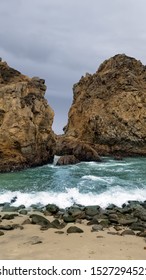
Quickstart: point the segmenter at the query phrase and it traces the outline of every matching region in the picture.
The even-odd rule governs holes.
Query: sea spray
[[[69,207],[75,203],[85,205],[99,205],[102,207],[107,207],[111,202],[120,206],[129,200],[137,200],[142,201],[146,200],[146,174],[145,170],[146,158],[127,158],[119,162],[110,158],[103,158],[102,163],[88,162],[80,163],[76,165],[62,166],[59,167],[53,164],[50,164],[35,168],[24,170],[23,171],[4,174],[0,174],[0,203],[10,202],[14,197],[18,197],[12,205],[17,206],[24,204],[27,208],[32,204],[36,204],[45,205],[49,203],[55,203],[61,208]]]

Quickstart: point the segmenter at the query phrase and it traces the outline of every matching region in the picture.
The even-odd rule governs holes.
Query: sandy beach
[[[113,227],[97,232],[91,232],[92,227],[87,225],[85,220],[80,223],[68,223],[64,228],[59,230],[52,228],[45,230],[41,230],[39,225],[26,224],[13,230],[4,230],[4,235],[0,235],[0,259],[3,260],[52,260],[113,260],[146,260],[146,243],[144,238],[134,235],[129,235],[121,236],[119,232],[118,234]],[[12,220],[3,220],[0,224],[6,225],[21,224],[28,218],[25,214],[17,217]],[[67,233],[67,229],[73,224],[83,230],[83,233]],[[51,221],[54,217],[47,217]]]

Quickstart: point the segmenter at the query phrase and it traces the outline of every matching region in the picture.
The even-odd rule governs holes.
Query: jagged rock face
[[[75,137],[67,137],[63,135],[64,136],[58,136],[57,139],[55,149],[55,154],[61,156],[71,156],[76,158],[78,162],[85,161],[93,161],[100,162],[101,160],[97,152],[89,145],[85,143],[84,142],[74,138]],[[73,161],[72,159],[72,163],[73,165]],[[78,163],[76,162],[74,161],[74,163]],[[62,159],[59,160],[62,161]],[[66,157],[65,158],[66,160]],[[66,161],[67,163],[67,160]]]
[[[96,150],[100,154],[106,155],[119,153],[127,155],[134,155],[138,154],[142,155],[146,155],[146,66],[143,66],[141,62],[125,55],[117,55],[102,63],[96,73],[92,75],[88,74],[79,81],[73,88],[74,97],[73,98],[73,103],[69,112],[69,118],[67,126],[64,129],[66,136],[71,137],[90,143]]]
[[[73,155],[63,155],[65,156],[61,156],[58,160],[56,164],[57,166],[64,165],[70,165],[79,163],[79,160]]]
[[[26,166],[33,166],[52,161],[53,153],[53,146],[55,142],[55,137],[52,131],[52,125],[54,114],[53,110],[50,107],[44,97],[45,92],[46,90],[45,81],[36,77],[31,79],[17,71],[9,67],[6,62],[0,61],[0,171],[8,171],[22,168]]]

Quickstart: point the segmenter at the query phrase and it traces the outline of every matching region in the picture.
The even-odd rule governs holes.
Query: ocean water
[[[104,208],[113,203],[120,206],[130,200],[137,200],[142,201],[146,200],[146,158],[139,157],[135,158],[125,158],[121,161],[106,157],[103,157],[101,163],[91,162],[85,162],[75,165],[61,166],[57,166],[53,164],[50,164],[35,168],[28,169],[18,172],[13,172],[4,174],[0,174],[0,203],[10,202],[13,197],[17,197],[17,198],[13,205],[18,206],[22,204],[29,208],[32,204],[45,205],[49,203],[54,203],[61,208],[69,207],[75,203],[83,205],[99,205]]]

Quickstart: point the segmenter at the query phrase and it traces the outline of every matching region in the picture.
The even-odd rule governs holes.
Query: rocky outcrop
[[[26,167],[41,165],[48,162],[53,162],[54,154],[61,156],[65,156],[61,164],[67,164],[67,162],[76,163],[80,161],[100,161],[99,155],[114,155],[115,158],[121,159],[125,155],[146,155],[146,67],[139,61],[125,55],[117,55],[102,63],[96,73],[92,75],[86,74],[73,88],[73,102],[69,112],[68,124],[64,129],[64,135],[58,137],[53,133],[52,128],[54,113],[44,97],[46,89],[45,81],[37,77],[30,78],[22,74],[18,71],[10,67],[0,59],[0,172],[16,170]]]
[[[9,67],[6,62],[0,61],[0,171],[8,171],[41,164],[52,161],[53,155],[53,149],[55,141],[55,137],[52,129],[52,125],[54,114],[53,110],[50,107],[44,97],[45,92],[46,90],[45,81],[36,77],[32,78],[32,79]]]
[[[70,164],[72,161],[72,165],[74,163],[85,161],[93,161],[100,162],[101,160],[97,152],[89,145],[78,139],[76,139],[73,137],[66,137],[66,135],[62,135],[64,136],[58,136],[57,138],[55,150],[55,154],[60,156],[63,156],[63,159],[71,159]],[[58,160],[59,162],[62,161],[62,157]],[[67,157],[67,158],[65,157],[66,155]]]
[[[63,155],[65,156],[61,156],[58,160],[56,164],[57,165],[59,166],[62,165],[76,164],[80,162],[79,161],[74,155]]]
[[[89,144],[91,146],[101,155],[117,154],[118,155],[146,155],[146,66],[143,66],[141,62],[125,55],[117,55],[102,63],[96,73],[92,75],[88,74],[84,77],[82,77],[78,83],[73,86],[73,102],[69,112],[69,117],[67,126],[64,129],[65,137],[71,137],[78,141],[82,141]]]

